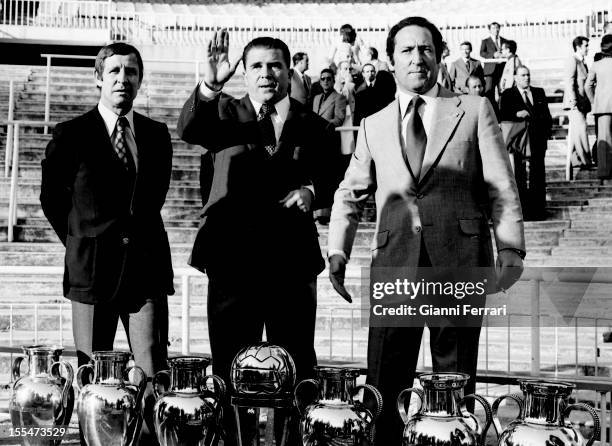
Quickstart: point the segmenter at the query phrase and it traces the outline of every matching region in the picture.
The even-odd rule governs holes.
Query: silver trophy
[[[77,373],[77,384],[80,391],[77,410],[80,427],[84,438],[88,446],[132,446],[137,442],[142,424],[142,411],[143,397],[147,382],[146,375],[142,369],[136,366],[128,367],[128,363],[133,355],[129,352],[119,351],[98,351],[93,353],[94,363],[81,366]]]

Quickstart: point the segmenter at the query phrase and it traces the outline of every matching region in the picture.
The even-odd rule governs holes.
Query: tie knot
[[[260,120],[266,118],[270,116],[274,113],[275,109],[273,105],[268,103],[264,103],[261,107],[259,112],[258,117]]]
[[[409,106],[409,108],[416,110],[424,103],[424,101],[422,97],[418,95],[415,95],[411,100]]]
[[[116,126],[118,132],[124,132],[125,130],[125,128],[129,126],[129,123],[126,117],[124,116],[120,116],[117,121]]]

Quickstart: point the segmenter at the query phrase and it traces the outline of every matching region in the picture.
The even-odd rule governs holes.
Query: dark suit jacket
[[[278,152],[270,158],[261,144],[261,133],[257,124],[255,111],[248,96],[238,99],[222,94],[210,102],[199,101],[197,87],[182,109],[177,128],[179,136],[187,142],[204,146],[214,154],[214,174],[209,198],[202,212],[202,220],[193,248],[190,264],[200,270],[209,272],[249,271],[255,274],[264,273],[268,276],[278,274],[288,277],[312,281],[324,267],[312,214],[300,211],[296,206],[285,208],[278,203],[291,191],[310,184],[315,186],[315,196],[323,181],[317,163],[317,151],[323,149],[320,139],[327,123],[297,101],[290,98],[290,108],[278,145]]]
[[[543,89],[536,87],[530,87],[533,98],[533,111],[532,116],[528,119],[530,122],[530,133],[531,149],[532,155],[544,155],[546,148],[546,142],[550,136],[552,127],[552,118],[549,110],[547,98]],[[503,91],[500,100],[500,112],[502,121],[512,121],[516,122],[524,120],[516,116],[517,112],[524,110],[529,110],[517,86],[515,86],[511,88]]]
[[[469,72],[463,58],[458,59],[453,61],[449,69],[449,75],[453,84],[453,90],[458,93],[468,93],[468,90],[466,86],[466,80],[471,75],[475,75],[482,78],[485,76],[480,61],[472,58],[469,59],[470,67]]]
[[[42,183],[40,200],[44,212],[66,249],[64,283],[64,295],[69,299],[90,304],[117,299],[120,305],[138,302],[145,298],[173,293],[173,274],[168,239],[160,213],[168,191],[172,166],[172,148],[167,126],[134,112],[134,127],[138,152],[138,175],[129,174],[118,157],[108,135],[103,119],[97,107],[85,114],[56,126],[42,163]]]
[[[500,48],[497,48],[495,43],[491,37],[482,40],[481,45],[480,54],[481,58],[490,59],[494,58],[494,53],[497,51],[501,51],[501,45],[508,40],[500,36]],[[487,76],[493,75],[496,70],[496,67],[499,65],[503,66],[503,63],[484,63],[483,65],[484,75]]]

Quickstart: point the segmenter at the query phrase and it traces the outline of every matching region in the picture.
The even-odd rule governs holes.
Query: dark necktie
[[[427,137],[421,117],[418,111],[420,106],[425,101],[417,95],[412,98],[408,107],[408,112],[411,113],[406,126],[406,134],[405,149],[407,158],[415,179],[419,179],[427,142]]]
[[[465,61],[467,73],[469,74],[470,72],[470,61],[468,60]]]
[[[528,93],[527,95],[527,90],[524,90],[523,93],[524,97],[524,101],[530,114],[533,115],[533,105],[529,98]]]
[[[125,133],[129,127],[129,122],[125,116],[122,116],[117,119],[116,126],[115,137],[113,143],[116,152],[119,158],[128,172],[133,172],[135,169],[135,164],[132,155],[128,146]]]
[[[269,156],[275,155],[277,149],[276,144],[276,138],[274,128],[271,117],[275,110],[274,106],[265,102],[261,107],[257,116],[257,120],[261,131],[262,138],[262,142]]]

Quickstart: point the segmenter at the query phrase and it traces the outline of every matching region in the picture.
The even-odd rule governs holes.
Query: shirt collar
[[[398,100],[399,100],[401,116],[404,117],[406,113],[409,104],[412,99],[417,94],[410,92],[404,92],[398,89]],[[439,91],[439,87],[437,83],[430,90],[425,93],[420,95],[423,99],[425,101],[426,105],[430,105],[434,103],[435,99],[438,95]]]
[[[584,56],[582,56],[576,53],[574,53],[575,58],[580,62],[584,63]]]
[[[530,92],[530,87],[524,88],[518,87],[517,85],[517,87],[522,95],[525,92]]]
[[[289,95],[287,95],[279,101],[273,104],[275,112],[283,122],[286,120],[289,111],[290,105]],[[249,95],[249,100],[250,100],[255,110],[256,115],[259,114],[259,111],[262,106],[262,103],[258,102]]]
[[[117,119],[118,121],[119,116],[109,109],[100,101],[98,104],[98,110],[103,119],[107,129],[109,136],[111,136],[115,130]],[[128,113],[124,115],[128,120],[131,131],[135,136],[134,119],[134,114],[133,109],[130,109]]]

